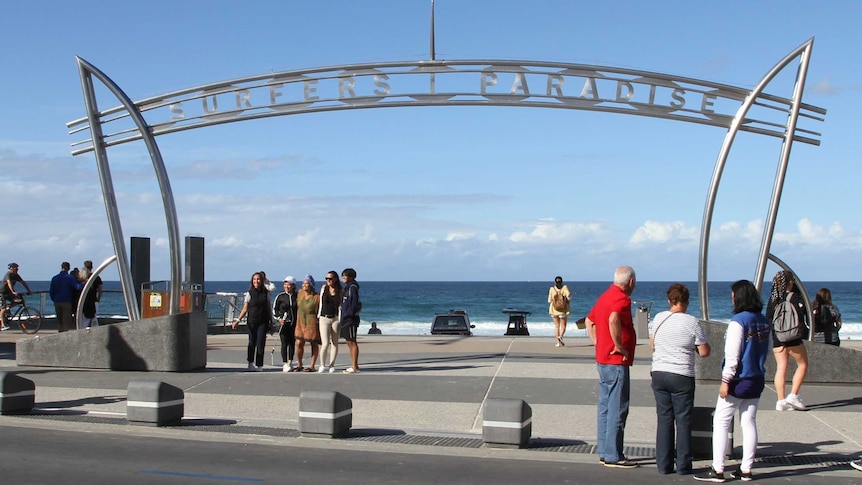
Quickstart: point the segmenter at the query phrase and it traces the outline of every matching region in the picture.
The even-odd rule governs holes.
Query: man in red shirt
[[[604,466],[616,468],[636,468],[638,464],[627,460],[623,453],[624,430],[629,410],[630,390],[630,368],[634,358],[636,342],[636,335],[632,319],[630,296],[635,288],[636,278],[634,270],[629,265],[616,268],[613,283],[599,298],[587,316],[586,323],[589,334],[596,348],[596,360],[600,380],[597,413],[597,447],[600,460]]]

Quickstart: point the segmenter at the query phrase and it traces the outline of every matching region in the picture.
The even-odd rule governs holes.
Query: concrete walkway
[[[93,416],[124,417],[126,388],[132,380],[161,380],[185,390],[185,418],[225,419],[240,425],[277,429],[297,429],[300,392],[307,390],[329,390],[341,392],[353,400],[353,430],[386,430],[408,435],[439,436],[482,439],[482,404],[486,398],[521,398],[533,408],[533,441],[581,447],[579,452],[560,453],[561,459],[591,461],[598,460],[590,445],[595,445],[597,380],[592,347],[586,339],[568,339],[566,347],[555,347],[551,337],[450,337],[360,336],[360,375],[340,374],[348,361],[347,346],[340,344],[339,373],[283,373],[275,338],[268,338],[265,372],[245,372],[246,335],[209,335],[207,370],[189,373],[148,373],[63,369],[17,368],[14,358],[14,340],[24,337],[18,332],[1,332],[0,337],[0,371],[15,372],[36,382],[37,409],[72,411]],[[771,383],[763,395],[758,415],[759,457],[779,458],[796,467],[800,457],[843,475],[846,461],[858,458],[862,449],[862,385],[804,385],[801,396],[810,409],[806,412],[775,412],[776,395]],[[626,429],[627,455],[649,459],[654,451],[655,411],[649,376],[650,359],[648,342],[641,341],[632,372],[632,406]],[[718,386],[713,382],[698,382],[696,406],[714,407]],[[514,454],[522,459],[536,459],[530,450],[518,450]],[[741,434],[735,430],[735,445],[741,446]]]

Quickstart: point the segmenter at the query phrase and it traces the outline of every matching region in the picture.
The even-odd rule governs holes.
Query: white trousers
[[[740,469],[747,472],[751,471],[754,461],[758,440],[756,422],[757,407],[760,399],[741,399],[728,395],[727,398],[718,398],[714,414],[712,439],[713,447],[713,469],[717,472],[723,472],[730,424],[736,409],[740,410],[740,423],[743,439],[743,454]]]
[[[319,317],[319,327],[321,339],[321,344],[319,356],[321,365],[327,365],[331,368],[335,364],[338,352],[338,344],[340,329],[340,321],[336,318]],[[330,356],[329,361],[326,358],[328,352]]]

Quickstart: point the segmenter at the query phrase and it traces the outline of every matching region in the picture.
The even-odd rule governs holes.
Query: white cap
[[[286,276],[283,281],[288,283],[295,284],[296,284],[296,279],[292,276]]]

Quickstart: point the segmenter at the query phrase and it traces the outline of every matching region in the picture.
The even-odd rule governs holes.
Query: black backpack
[[[818,314],[815,319],[815,332],[825,332],[833,330],[835,326],[836,319],[829,305],[821,304],[819,307]]]

